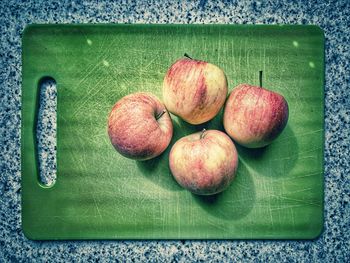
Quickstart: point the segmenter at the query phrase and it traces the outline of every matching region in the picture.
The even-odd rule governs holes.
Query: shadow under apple
[[[147,179],[167,190],[174,191],[180,191],[185,190],[181,187],[180,187],[173,177],[170,170],[168,162],[168,158],[171,147],[171,144],[161,155],[149,160],[143,161],[136,161],[136,164],[142,175]]]
[[[170,170],[169,165],[169,154],[172,147],[176,142],[179,139],[184,136],[186,136],[186,132],[189,132],[189,130],[193,129],[192,125],[188,124],[187,123],[188,127],[181,127],[178,123],[178,118],[172,114],[173,126],[173,136],[169,145],[165,151],[160,155],[152,159],[144,161],[136,161],[137,167],[145,177],[150,180],[154,183],[158,185],[167,190],[175,191],[179,191],[184,190],[176,181],[173,177]]]
[[[179,133],[183,135],[181,137],[200,131],[204,129],[211,130],[219,130],[225,132],[224,130],[223,123],[223,108],[221,108],[221,109],[217,115],[212,119],[204,123],[196,125],[193,125],[186,122],[180,118],[176,116],[172,115],[173,123],[176,123],[180,128]]]
[[[181,187],[180,187],[172,175],[169,166],[169,154],[172,147],[176,142],[178,140],[183,137],[202,130],[204,129],[216,129],[224,131],[223,124],[222,126],[223,109],[221,109],[219,113],[216,117],[209,121],[205,123],[198,125],[193,125],[188,123],[184,121],[180,118],[172,114],[171,115],[172,120],[173,124],[173,136],[171,141],[169,145],[165,151],[161,155],[150,160],[142,161],[135,161],[138,168],[145,177],[146,178],[165,189],[173,191],[185,190]]]
[[[237,172],[236,177],[228,188],[222,192],[215,195],[208,196],[192,195],[194,199],[205,211],[214,216],[221,219],[230,220],[238,220],[245,217],[250,213],[253,208],[256,201],[256,194],[253,179],[245,165],[240,161]]]
[[[235,143],[239,155],[242,160],[252,169],[262,176],[279,177],[287,176],[290,171],[292,170],[295,165],[298,158],[298,145],[297,140],[293,131],[289,124],[285,129],[279,137],[269,145],[262,148],[252,149],[246,148]]]

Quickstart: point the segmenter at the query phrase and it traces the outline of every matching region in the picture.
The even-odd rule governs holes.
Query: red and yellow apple
[[[238,157],[236,149],[231,139],[223,132],[216,130],[205,130],[180,138],[173,146],[169,155],[169,164],[171,172],[175,179],[181,186],[195,194],[202,195],[210,195],[218,193],[226,189],[234,178],[237,170],[238,162]]]
[[[287,124],[289,112],[287,102],[283,96],[277,93],[259,86],[254,86],[246,84],[242,84],[233,89],[226,102],[224,110],[223,122],[225,130],[231,137],[234,141],[243,146],[250,148],[256,148],[263,147],[271,143],[283,130]]]
[[[109,114],[108,123],[108,133],[112,144],[119,153],[126,157],[139,160],[145,160],[153,158],[161,154],[167,147],[171,140],[173,132],[173,126],[170,116],[162,102],[157,97],[148,93],[140,92],[125,96],[116,103]]]
[[[201,124],[215,117],[222,107],[226,99],[228,90],[226,77],[222,69],[210,63],[203,61],[190,58],[185,54],[186,57],[178,60],[170,67],[165,76],[163,83],[163,101],[169,111],[191,124]]]

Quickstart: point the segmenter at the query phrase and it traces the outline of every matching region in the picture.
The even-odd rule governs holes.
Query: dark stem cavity
[[[259,71],[259,84],[261,88],[262,86],[262,79],[263,71]]]
[[[192,60],[194,59],[192,58],[186,53],[184,53],[184,56]]]
[[[166,112],[165,108],[160,114],[159,113],[157,117],[156,115],[156,120],[157,120],[163,116]]]

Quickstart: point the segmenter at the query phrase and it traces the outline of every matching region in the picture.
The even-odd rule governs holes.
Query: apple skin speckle
[[[269,144],[278,137],[285,127],[288,121],[289,113],[288,103],[283,96],[275,92],[266,89],[262,87],[245,84],[240,84],[232,91],[226,102],[223,119],[225,131],[230,135],[230,137],[243,146],[250,148],[256,148],[263,147]]]
[[[148,93],[140,92],[125,96],[116,103],[109,114],[108,123],[108,133],[112,144],[119,153],[128,158],[140,160],[145,160],[153,158],[161,154],[166,149],[170,142],[173,134],[173,126],[170,116],[165,107],[157,97]]]
[[[169,111],[191,124],[201,124],[215,117],[222,107],[226,99],[228,90],[226,77],[223,71],[218,67],[208,62],[187,58],[183,58],[178,60],[170,67],[165,76],[163,83],[163,99],[166,106]]]
[[[175,179],[181,186],[195,194],[202,195],[212,195],[225,190],[230,184],[235,177],[238,165],[238,155],[233,142],[225,133],[217,130],[209,130],[204,132],[199,132],[183,137],[174,144],[169,155],[169,167]]]

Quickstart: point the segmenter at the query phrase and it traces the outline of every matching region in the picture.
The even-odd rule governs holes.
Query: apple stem
[[[206,130],[204,127],[203,130],[202,130],[200,135],[200,139],[203,139],[205,134],[204,134]]]
[[[259,82],[261,88],[262,86],[262,77],[263,71],[260,70],[259,73]]]
[[[157,120],[163,116],[166,112],[165,108],[160,114],[159,113],[157,117],[156,115],[156,120]]]
[[[186,53],[184,53],[184,56],[192,60],[194,59],[192,58]]]

